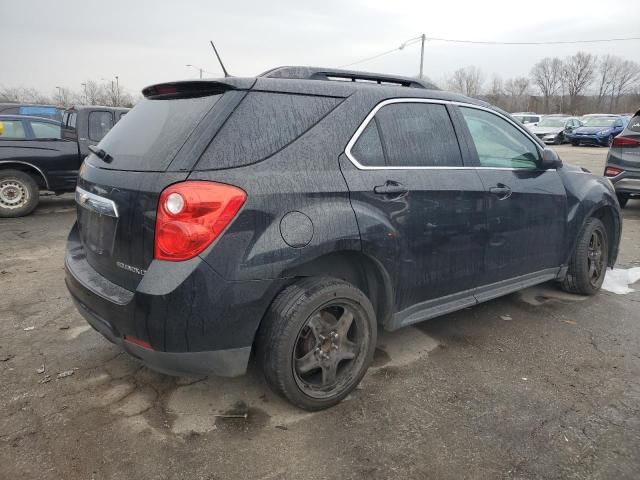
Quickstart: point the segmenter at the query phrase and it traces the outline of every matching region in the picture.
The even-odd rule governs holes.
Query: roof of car
[[[78,105],[76,106],[71,106],[65,109],[65,111],[72,110],[78,111],[85,110],[98,110],[100,109],[118,111],[127,111],[131,108],[123,107],[104,106],[98,105]]]
[[[0,114],[0,121],[5,120],[5,121],[12,120],[32,120],[41,122],[52,123],[60,125],[60,122],[54,119],[49,118],[45,117],[32,116],[22,115],[4,115]]]
[[[480,105],[490,107],[488,103],[459,94],[440,90],[428,81],[408,77],[350,70],[303,66],[289,66],[274,68],[255,77],[232,77],[170,82],[148,86],[141,91],[146,98],[169,98],[182,93],[205,94],[209,91],[233,89],[290,93],[347,97],[358,91],[377,92],[381,97],[392,98],[409,97],[435,99]]]

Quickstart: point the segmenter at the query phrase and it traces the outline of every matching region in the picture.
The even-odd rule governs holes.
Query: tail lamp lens
[[[605,168],[604,176],[609,177],[614,177],[618,175],[623,172],[623,170],[619,168],[615,167],[611,167],[609,166]]]
[[[161,194],[158,205],[155,235],[154,258],[162,260],[181,261],[191,259],[207,248],[223,231],[232,221],[246,200],[246,193],[238,187],[219,183],[204,181],[187,181],[168,186]]]
[[[635,138],[623,137],[618,136],[613,139],[613,147],[625,147],[629,148],[640,147],[640,140]]]

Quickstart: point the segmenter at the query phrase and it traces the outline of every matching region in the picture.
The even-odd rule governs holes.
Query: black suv
[[[609,150],[604,175],[609,177],[615,188],[621,208],[624,208],[630,198],[640,196],[640,111],[638,111],[629,122],[624,130],[617,136],[613,140],[611,148]]]
[[[80,312],[95,329],[149,366],[165,373],[243,375],[252,352],[271,386],[297,406],[311,410],[325,408],[340,401],[359,383],[372,359],[378,326],[392,330],[482,302],[544,281],[557,280],[567,291],[594,295],[601,287],[606,267],[615,263],[621,230],[620,209],[610,183],[579,168],[562,164],[558,156],[507,114],[483,102],[433,89],[413,79],[301,67],[282,67],[256,77],[160,84],[143,89],[144,99],[113,128],[83,163],[76,192],[78,219],[69,236],[66,257],[66,283]]]

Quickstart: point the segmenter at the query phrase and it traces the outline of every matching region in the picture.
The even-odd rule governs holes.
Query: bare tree
[[[597,93],[596,109],[600,110],[604,100],[607,96],[611,95],[613,82],[613,71],[619,58],[608,54],[602,57],[598,63],[597,76],[597,82],[596,95]]]
[[[528,110],[529,99],[530,95],[530,82],[528,78],[524,77],[518,77],[507,80],[504,85],[505,91],[509,98],[509,110],[513,111],[520,110]]]
[[[448,81],[449,88],[454,91],[458,92],[471,97],[478,97],[481,93],[483,81],[483,75],[481,70],[474,66],[470,66],[463,68],[461,68],[455,71]]]
[[[582,95],[593,80],[597,62],[597,56],[583,52],[578,53],[566,59],[564,63],[563,76],[563,82],[570,99],[570,110],[575,111],[578,107],[577,102],[578,96]]]
[[[612,70],[610,110],[613,111],[618,108],[620,99],[624,95],[631,92],[640,80],[640,66],[635,62],[618,58],[617,59]]]
[[[547,57],[535,64],[531,71],[532,82],[539,88],[544,98],[544,113],[549,113],[549,109],[550,99],[556,95],[561,85],[563,69],[563,62],[558,58],[551,58]]]

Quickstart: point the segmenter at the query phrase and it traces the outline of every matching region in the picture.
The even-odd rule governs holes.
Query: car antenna
[[[210,40],[210,43],[219,62],[223,72],[225,78],[230,77],[221,59],[213,42],[213,41]]]

